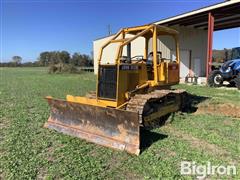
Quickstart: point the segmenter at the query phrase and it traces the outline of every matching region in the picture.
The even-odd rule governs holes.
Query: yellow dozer
[[[52,111],[49,118],[44,127],[56,130],[60,132],[74,136],[105,146],[121,150],[125,150],[130,153],[136,154],[140,154],[140,128],[147,128],[159,122],[165,117],[171,113],[178,111],[182,106],[184,90],[174,90],[170,89],[171,86],[179,83],[179,53],[178,32],[172,29],[165,27],[151,24],[147,25],[122,29],[110,39],[107,43],[103,45],[99,53],[96,92],[85,97],[67,95],[65,100],[54,99],[48,95],[47,99]],[[168,36],[172,37],[175,44],[175,60],[162,58],[162,54],[158,49],[158,42],[157,40],[159,36]],[[103,63],[102,58],[104,49],[113,44],[117,45],[116,58],[114,63]],[[145,39],[143,55],[131,57],[131,42],[140,37]],[[151,44],[152,51],[148,52]]]

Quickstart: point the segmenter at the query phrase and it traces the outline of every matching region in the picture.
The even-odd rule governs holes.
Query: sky
[[[1,35],[0,39],[1,43],[0,56],[0,60],[4,62],[11,60],[12,56],[17,55],[21,56],[24,62],[31,61],[35,61],[42,51],[66,50],[71,53],[78,52],[91,55],[93,40],[108,35],[108,25],[110,25],[113,33],[117,32],[119,28],[146,24],[193,10],[221,2],[220,0],[157,0],[111,0],[88,0],[90,1],[82,0],[0,0],[1,4],[0,12],[1,18]],[[229,30],[214,32],[214,49],[230,48],[240,46],[240,28],[237,28]]]

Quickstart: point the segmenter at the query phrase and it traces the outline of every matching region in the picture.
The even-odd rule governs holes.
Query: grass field
[[[218,113],[177,113],[169,118],[173,120],[161,128],[155,129],[150,133],[145,134],[145,142],[150,145],[144,150],[140,156],[129,155],[128,153],[116,151],[90,143],[80,139],[61,134],[51,130],[43,128],[43,124],[47,120],[49,113],[49,108],[43,97],[49,95],[59,98],[64,98],[66,94],[79,95],[85,95],[86,92],[95,89],[95,76],[89,73],[74,75],[48,75],[45,68],[2,68],[0,71],[1,75],[0,86],[0,179],[76,179],[114,179],[145,179],[152,178],[181,179],[193,179],[197,176],[180,176],[180,165],[181,161],[194,161],[198,164],[204,165],[209,161],[214,165],[229,165],[236,164],[239,173],[235,176],[209,176],[208,178],[240,179],[240,118],[223,116]],[[240,108],[240,92],[236,90],[216,89],[212,89],[205,87],[179,85],[175,88],[183,88],[195,95],[206,97],[202,105],[221,104],[231,104],[236,108]]]

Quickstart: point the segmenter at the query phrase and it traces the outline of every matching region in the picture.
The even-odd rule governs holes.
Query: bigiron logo
[[[207,162],[207,164],[205,165],[200,165],[195,162],[196,161],[190,162],[186,161],[182,161],[181,164],[181,175],[197,175],[195,176],[199,179],[207,178],[205,177],[213,175],[222,176],[232,176],[237,174],[237,170],[236,166],[232,165],[226,165],[228,166],[222,165],[212,165],[211,162]]]

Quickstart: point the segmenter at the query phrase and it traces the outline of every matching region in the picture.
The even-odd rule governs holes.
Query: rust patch
[[[69,102],[62,100],[47,98],[49,104],[51,108],[50,116],[44,127],[56,130],[63,133],[81,138],[91,142],[116,149],[129,151],[127,152],[132,153],[138,155],[140,150],[140,135],[138,113],[134,112],[120,110],[111,108],[107,108],[77,103]]]

